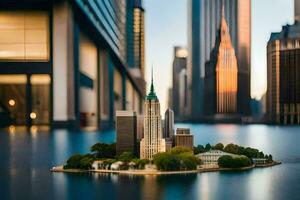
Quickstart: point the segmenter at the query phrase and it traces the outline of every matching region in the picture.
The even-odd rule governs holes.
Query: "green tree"
[[[226,145],[224,149],[224,151],[230,153],[234,154],[238,154],[239,149],[238,146],[238,145],[231,143],[227,145]]]
[[[98,158],[114,158],[116,154],[116,147],[115,143],[111,144],[99,143],[94,144],[90,149],[91,151],[92,152],[96,154],[94,155]]]
[[[189,153],[193,154],[193,150],[192,149],[187,147],[177,146],[178,147],[174,147],[169,150],[170,153],[173,154]]]
[[[169,152],[165,152],[163,153],[159,153],[155,155],[154,156],[153,161],[155,165],[156,165],[159,170],[166,171],[173,171],[180,170],[180,161],[178,157],[174,154],[168,153]]]
[[[79,154],[75,154],[71,156],[67,161],[66,165],[63,167],[66,169],[79,169],[80,167],[80,160],[81,160],[83,156]]]
[[[212,147],[211,147],[210,143],[207,143],[205,146],[205,151],[207,151],[211,150]]]
[[[214,147],[213,145],[213,149],[218,150],[219,150],[223,151],[224,147],[225,146],[221,143],[216,144]]]
[[[126,162],[126,163],[131,161],[134,157],[133,153],[131,152],[123,152],[121,155],[117,156],[116,157],[117,160],[124,162]]]
[[[198,166],[200,164],[200,160],[195,156],[189,153],[181,153],[183,154],[179,154],[178,156],[180,160],[180,169],[183,170],[193,170],[197,169],[197,164]]]
[[[87,157],[83,157],[80,161],[79,166],[80,169],[84,169],[87,170],[92,168],[92,164],[94,161],[94,159],[88,156]]]
[[[197,156],[197,154],[205,152],[205,149],[203,145],[198,145],[198,146],[193,148],[195,156],[196,154]]]
[[[238,156],[234,157],[227,155],[223,156],[221,156],[218,160],[218,164],[220,167],[227,168],[239,168],[246,167],[251,165],[251,161],[248,157],[244,156]]]

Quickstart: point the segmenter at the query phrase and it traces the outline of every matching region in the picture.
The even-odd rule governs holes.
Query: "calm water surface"
[[[256,169],[245,172],[219,172],[189,175],[155,176],[135,176],[92,174],[74,174],[50,173],[49,169],[53,166],[64,163],[68,157],[75,153],[87,153],[90,146],[97,142],[115,142],[115,131],[99,132],[71,132],[64,130],[56,130],[52,132],[39,131],[38,133],[22,132],[10,133],[4,130],[0,131],[0,199],[123,199],[127,200],[142,199],[247,199],[255,200],[267,199],[300,199],[300,127],[283,127],[259,125],[240,126],[236,125],[204,125],[176,124],[181,127],[189,127],[195,136],[195,144],[204,144],[209,143],[214,144],[220,142],[227,144],[232,142],[240,145],[258,148],[267,153],[271,153],[275,159],[283,161],[282,165],[264,169]]]

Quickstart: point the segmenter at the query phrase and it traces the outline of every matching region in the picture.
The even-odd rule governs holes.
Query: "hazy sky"
[[[173,53],[173,47],[177,45],[183,46],[187,46],[187,0],[144,0],[146,20],[146,75],[146,79],[149,83],[151,71],[151,66],[153,65],[155,89],[160,100],[162,112],[164,112],[166,108],[167,98],[167,89],[171,86]],[[251,77],[251,96],[259,98],[266,92],[266,45],[271,32],[276,32],[281,30],[282,25],[293,22],[294,9],[293,0],[252,0],[252,70]],[[149,89],[147,86],[147,93]]]

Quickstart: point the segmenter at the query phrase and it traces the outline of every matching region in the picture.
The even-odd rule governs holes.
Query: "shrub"
[[[218,164],[220,167],[229,168],[237,168],[246,167],[251,165],[251,161],[248,157],[244,156],[240,156],[234,157],[227,155],[223,156],[218,159]]]
[[[180,154],[185,153],[189,153],[193,154],[193,150],[192,149],[187,147],[178,146],[176,147],[175,147],[169,150],[170,153],[173,154],[177,155]]]

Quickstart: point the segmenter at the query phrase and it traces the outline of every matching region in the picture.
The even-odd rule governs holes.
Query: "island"
[[[118,156],[116,153],[116,144],[97,143],[90,148],[90,153],[85,155],[77,154],[72,155],[66,162],[66,164],[61,166],[54,167],[49,171],[56,172],[81,173],[84,172],[109,173],[123,174],[144,175],[177,174],[201,173],[205,172],[224,171],[240,171],[249,170],[258,167],[269,167],[280,164],[281,162],[273,160],[273,156],[265,154],[257,149],[249,147],[243,147],[232,143],[225,146],[221,143],[212,146],[209,144],[196,146],[193,149],[185,147],[174,147],[167,151],[155,154],[152,160],[146,159],[140,159],[131,152],[124,152]]]

